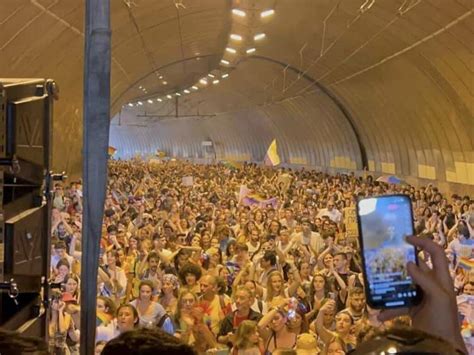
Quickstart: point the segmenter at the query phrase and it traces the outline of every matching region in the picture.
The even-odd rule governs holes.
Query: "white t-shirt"
[[[317,218],[320,218],[324,216],[328,216],[332,221],[336,223],[340,223],[342,218],[342,213],[338,210],[334,208],[330,211],[326,208],[327,209],[323,209],[318,213]]]
[[[294,234],[294,240],[298,243],[296,244],[305,245],[311,245],[312,248],[318,252],[323,248],[324,248],[324,242],[322,238],[319,233],[315,232],[311,232],[310,237],[308,238],[304,236],[303,232],[299,232],[301,233]]]
[[[119,335],[119,331],[117,328],[116,323],[116,319],[113,319],[107,326],[103,324],[103,323],[96,327],[96,342],[101,341],[105,341],[107,342],[116,337]]]
[[[51,258],[51,268],[57,269],[56,268],[56,266],[59,261],[61,258],[57,255],[53,255]],[[64,258],[68,260],[70,267],[72,267],[74,261],[74,257],[67,254],[66,254]]]

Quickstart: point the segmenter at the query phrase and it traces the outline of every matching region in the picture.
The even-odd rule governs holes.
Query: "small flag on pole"
[[[113,156],[115,153],[117,149],[115,147],[111,146],[109,146],[108,149],[108,154],[109,156]]]
[[[274,139],[270,145],[268,149],[264,160],[264,164],[268,166],[276,166],[280,164],[280,158],[278,154],[277,147],[276,139]]]

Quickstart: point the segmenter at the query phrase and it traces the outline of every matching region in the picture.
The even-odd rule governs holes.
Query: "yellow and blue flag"
[[[281,163],[280,158],[278,154],[277,147],[276,139],[274,139],[270,145],[267,151],[266,155],[264,159],[264,164],[268,166],[276,166],[280,164]]]

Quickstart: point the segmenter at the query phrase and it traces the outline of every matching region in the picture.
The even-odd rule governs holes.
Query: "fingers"
[[[427,264],[426,264],[424,260],[419,259],[418,261],[418,265],[420,269],[424,272],[427,272],[431,270]]]
[[[394,309],[387,309],[383,310],[379,313],[377,317],[379,321],[383,322],[400,316],[408,315],[409,313],[409,309],[407,308],[398,308]]]
[[[410,276],[413,278],[414,282],[420,286],[426,294],[431,295],[436,295],[439,290],[436,284],[428,272],[422,270],[423,267],[419,267],[411,262],[407,264],[407,270]],[[424,263],[424,267],[428,268],[424,262],[420,260],[420,263]]]
[[[445,282],[452,282],[450,277],[447,258],[443,248],[439,245],[428,239],[411,236],[406,238],[407,242],[426,251],[430,254],[433,266],[433,270],[435,270],[437,275]]]

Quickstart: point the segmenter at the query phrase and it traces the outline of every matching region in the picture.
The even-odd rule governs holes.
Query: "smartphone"
[[[405,237],[414,234],[412,207],[411,199],[406,195],[386,195],[361,199],[357,204],[357,213],[359,236],[364,273],[366,299],[369,306],[376,309],[405,307],[417,304],[422,300],[422,290],[416,285],[408,274],[406,266],[409,261],[418,264],[417,252],[416,248],[405,241]]]

